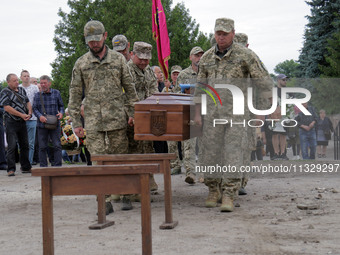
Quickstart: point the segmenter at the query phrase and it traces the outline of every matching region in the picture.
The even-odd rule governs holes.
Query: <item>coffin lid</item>
[[[135,103],[135,105],[155,104],[166,105],[175,105],[173,104],[182,105],[189,105],[194,104],[193,98],[194,97],[188,94],[168,93],[156,93],[142,101]]]

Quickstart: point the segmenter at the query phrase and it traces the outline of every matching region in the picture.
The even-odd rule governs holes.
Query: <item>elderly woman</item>
[[[326,114],[325,110],[320,110],[319,114],[319,118],[317,120],[317,148],[318,158],[325,158],[326,156],[326,152],[328,144],[328,142],[331,138],[331,132],[334,132],[333,126],[330,120],[326,115]]]

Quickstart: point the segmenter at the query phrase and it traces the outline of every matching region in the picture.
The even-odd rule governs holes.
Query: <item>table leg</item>
[[[41,177],[42,195],[42,217],[43,239],[43,254],[46,255],[54,255],[54,239],[53,216],[53,200],[51,182],[51,177]]]
[[[151,200],[149,188],[149,183],[150,175],[148,174],[143,174],[140,176],[141,194],[141,210],[142,232],[142,254],[145,255],[151,255],[152,253],[152,239],[151,218]]]
[[[165,221],[164,223],[160,225],[160,229],[171,229],[175,228],[178,224],[178,221],[173,221],[172,212],[172,202],[171,181],[171,177],[170,162],[169,160],[165,160],[163,161],[164,173],[163,175],[164,179],[164,192],[165,212]]]
[[[89,226],[89,229],[94,230],[103,229],[112,225],[116,222],[112,221],[108,221],[106,220],[105,201],[105,195],[98,195],[97,198],[97,205],[98,210],[97,215],[98,213],[98,222],[95,224]]]

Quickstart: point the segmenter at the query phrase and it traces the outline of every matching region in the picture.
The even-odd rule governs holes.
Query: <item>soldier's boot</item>
[[[150,191],[156,191],[158,190],[158,186],[156,182],[155,183],[154,175],[152,174],[150,174]]]
[[[233,200],[229,195],[223,194],[222,197],[222,203],[220,209],[221,212],[232,212],[234,209]]]
[[[208,208],[211,208],[216,207],[218,202],[221,198],[221,194],[220,190],[219,185],[212,183],[210,183],[208,187],[209,187],[209,193],[207,198],[205,202],[205,206]]]
[[[190,173],[187,173],[185,180],[186,183],[191,184],[195,184],[195,181],[196,177],[193,173],[189,172]]]
[[[114,212],[113,207],[111,203],[112,202],[105,202],[105,207],[106,215],[110,215],[109,214]]]
[[[121,210],[131,210],[133,208],[132,205],[130,198],[130,195],[123,195],[122,199],[122,203]]]

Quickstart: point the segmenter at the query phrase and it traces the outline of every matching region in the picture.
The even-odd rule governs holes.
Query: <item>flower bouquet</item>
[[[72,123],[69,116],[65,116],[61,121],[61,136],[60,140],[61,140],[62,149],[67,151],[67,153],[71,155],[73,154],[77,154],[79,153],[81,148],[85,146],[86,146],[86,131],[84,128],[84,137],[80,138],[76,135],[73,128]]]

